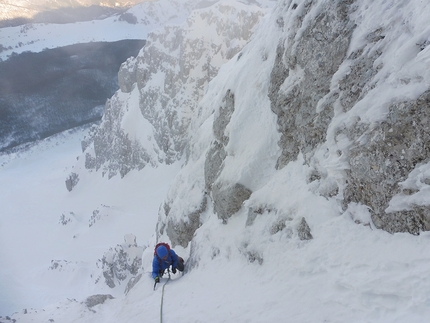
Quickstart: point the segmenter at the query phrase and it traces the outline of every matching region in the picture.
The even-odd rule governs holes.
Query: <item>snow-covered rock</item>
[[[122,66],[119,72],[119,82],[121,89],[106,103],[106,111],[101,124],[85,142],[85,168],[90,169],[100,169],[110,177],[119,173],[123,178],[131,169],[141,169],[148,164],[154,167],[159,163],[171,164],[183,157],[188,141],[188,130],[195,110],[205,91],[207,84],[217,73],[221,65],[233,57],[249,40],[256,25],[267,10],[255,5],[248,5],[238,2],[220,1],[208,7],[192,11],[185,24],[177,26],[171,25],[149,34],[146,45],[137,57],[127,60]]]
[[[250,43],[221,69],[210,85],[192,120],[190,156],[166,199],[170,212],[160,209],[158,236],[164,240],[170,235],[162,230],[166,226],[174,227],[178,223],[193,223],[192,228],[202,228],[213,213],[225,223],[228,217],[247,217],[248,211],[262,208],[262,214],[288,214],[280,228],[292,228],[295,235],[311,238],[310,229],[325,219],[322,214],[348,214],[358,205],[366,207],[370,215],[369,225],[391,232],[406,232],[417,234],[430,229],[429,202],[409,197],[420,194],[420,190],[403,189],[402,185],[416,168],[429,164],[430,154],[428,132],[428,94],[430,81],[427,50],[429,34],[423,17],[430,12],[429,5],[417,12],[418,3],[400,7],[389,4],[381,6],[369,1],[280,1],[270,17],[257,31]],[[320,199],[320,210],[303,205],[303,201],[297,198],[299,191],[308,192]],[[195,233],[187,232],[187,239],[179,239],[173,234],[172,242],[182,241],[184,248],[202,229],[196,229]],[[199,221],[191,211],[198,210],[203,197],[209,198],[208,208],[202,209]],[[245,236],[247,227],[236,228],[236,234]],[[180,201],[184,191],[188,192],[187,204]],[[281,187],[285,192],[284,199],[278,198]],[[422,190],[428,189],[426,184],[417,186]],[[265,216],[268,222],[276,221],[270,216]],[[425,175],[418,181],[425,183]]]
[[[144,249],[143,247],[137,245],[135,235],[129,234],[124,237],[124,243],[116,246],[115,248],[110,248],[99,261],[100,266],[103,273],[103,277],[105,282],[110,288],[114,288],[116,285],[128,282],[132,277],[136,277],[137,274],[142,265],[142,253]]]

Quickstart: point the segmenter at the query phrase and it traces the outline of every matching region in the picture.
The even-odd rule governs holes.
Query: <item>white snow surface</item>
[[[193,122],[193,148],[187,165],[177,164],[128,173],[122,181],[118,176],[108,180],[95,173],[88,173],[70,194],[65,188],[64,181],[79,150],[79,140],[85,133],[79,132],[47,139],[25,152],[0,158],[0,174],[0,315],[10,315],[19,322],[159,322],[162,285],[168,280],[164,277],[154,292],[150,272],[158,208],[166,197],[182,197],[175,205],[178,214],[200,197],[204,188],[203,170],[205,154],[212,139],[213,114],[228,89],[234,89],[237,104],[226,132],[229,136],[228,155],[221,177],[245,184],[253,190],[252,196],[225,226],[209,207],[192,243],[200,260],[185,276],[174,275],[164,288],[163,322],[424,322],[430,319],[430,232],[423,232],[418,236],[402,233],[391,234],[374,228],[366,207],[353,204],[343,213],[336,200],[324,198],[314,192],[316,188],[306,181],[308,168],[300,157],[279,171],[274,168],[279,151],[275,117],[271,112],[266,94],[279,36],[267,19],[244,50],[223,67],[210,85]],[[430,17],[430,5],[418,0],[377,2],[364,0],[357,3],[356,20],[362,24],[355,30],[351,48],[360,47],[367,34],[381,25],[397,30],[398,38],[393,40],[393,49],[380,57],[385,67],[378,75],[386,85],[378,99],[374,94],[346,114],[336,116],[334,122],[349,122],[358,114],[371,120],[380,120],[384,106],[394,98],[418,96],[430,83],[428,71],[429,51],[414,53],[396,43],[407,37],[411,43],[430,38],[426,17]],[[93,282],[89,275],[96,273],[95,262],[110,246],[122,242],[125,234],[136,235],[139,245],[149,246],[143,253],[142,278],[127,295]],[[396,196],[389,207],[395,210],[412,204],[429,205],[429,186],[418,179],[429,172],[429,165],[419,165],[401,185],[420,191],[412,196]],[[248,208],[258,206],[261,200],[286,214],[271,215],[267,212],[256,218],[253,226],[245,226]],[[319,161],[337,177],[347,165],[321,149]],[[305,215],[314,239],[301,242],[293,229]],[[109,293],[116,297],[90,309],[83,303],[88,295]],[[63,259],[74,263],[61,272],[48,270],[52,259]],[[93,210],[101,207],[108,215],[89,228],[88,220]],[[75,213],[72,225],[63,226],[58,223],[61,213]],[[408,91],[399,93],[396,74],[409,79]],[[269,233],[280,218],[287,222],[287,228],[273,234]],[[189,248],[174,248],[185,260],[190,256]],[[252,263],[242,250],[254,253],[258,258]],[[331,152],[337,149],[329,140],[325,149]],[[372,99],[376,100],[375,109],[369,109]],[[347,66],[342,66],[338,73],[348,72]],[[393,18],[380,20],[379,15]]]

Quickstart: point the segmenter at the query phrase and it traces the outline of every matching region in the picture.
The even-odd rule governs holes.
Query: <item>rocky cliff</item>
[[[185,28],[169,27],[152,34],[139,56],[124,63],[120,71],[121,89],[108,103],[103,123],[84,144],[87,168],[102,171],[110,176],[127,174],[130,170],[160,163],[172,163],[185,157],[184,164],[160,209],[157,230],[157,238],[191,249],[190,266],[197,265],[201,255],[210,253],[215,257],[222,252],[219,237],[214,239],[213,220],[235,229],[240,252],[252,262],[263,263],[265,246],[253,244],[252,235],[266,236],[269,242],[279,233],[288,239],[295,236],[302,240],[312,239],[317,225],[332,217],[343,215],[360,224],[394,233],[407,232],[415,235],[430,229],[430,208],[424,196],[429,188],[429,87],[430,35],[423,22],[430,7],[404,1],[377,6],[370,1],[339,0],[333,1],[279,1],[267,20],[260,23],[250,42],[242,49],[262,15],[260,9],[243,9],[237,5],[218,4],[209,11],[197,9],[190,17]],[[209,26],[202,35],[197,28],[201,25]],[[220,227],[218,234],[227,235]],[[224,246],[228,255],[230,246]]]
[[[191,241],[191,267],[205,253],[219,254],[219,248],[209,242],[215,240],[214,233],[204,229],[214,213],[225,225],[233,218],[240,251],[253,261],[263,262],[264,247],[252,245],[252,234],[267,235],[268,239],[279,232],[302,239],[312,239],[311,230],[328,215],[346,215],[357,223],[392,232],[408,232],[415,235],[430,229],[430,206],[423,196],[429,189],[429,61],[428,47],[430,34],[422,22],[429,8],[418,11],[419,4],[400,1],[395,5],[390,3],[377,10],[371,1],[287,1],[280,1],[267,22],[261,25],[252,41],[222,69],[212,82],[193,119],[190,158],[171,189],[161,210],[157,229],[158,237],[186,247]],[[322,205],[317,214],[307,204]],[[369,215],[364,219],[357,216],[357,208]],[[261,231],[261,220],[267,228]],[[244,218],[242,226],[237,222]]]
[[[247,5],[240,3],[220,2],[211,6],[193,11],[184,25],[171,25],[150,34],[146,45],[136,58],[130,58],[120,67],[119,76],[120,90],[107,102],[104,116],[101,125],[94,128],[90,135],[83,143],[85,158],[85,168],[92,170],[102,170],[109,178],[118,174],[125,176],[130,170],[141,169],[149,164],[154,167],[159,163],[171,164],[183,157],[188,141],[188,130],[197,106],[203,95],[208,82],[216,75],[221,65],[238,53],[249,40],[256,25],[264,15],[265,9],[259,6]]]

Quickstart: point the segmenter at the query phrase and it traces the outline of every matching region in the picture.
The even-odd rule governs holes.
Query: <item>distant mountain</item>
[[[114,1],[108,0],[104,1],[90,0],[60,0],[56,1],[50,0],[41,0],[37,1],[23,0],[2,0],[0,3],[0,27],[17,25],[29,22],[65,22],[89,20],[97,19],[101,17],[121,12],[130,7],[138,3],[143,2],[143,0],[120,0]]]
[[[0,28],[0,60],[5,60],[14,53],[18,54],[26,51],[39,52],[46,49],[66,46],[78,43],[84,43],[100,41],[116,41],[124,39],[146,39],[148,32],[167,24],[179,24],[184,22],[192,9],[207,7],[211,3],[203,0],[193,0],[173,2],[168,0],[142,2],[127,9],[122,8],[96,7],[83,7],[62,9],[53,11],[46,11],[36,16],[40,18],[42,22],[32,21],[25,21],[19,26]]]
[[[197,7],[201,8],[209,5],[205,1],[197,0],[174,2],[167,0],[140,3],[117,15],[89,21],[59,24],[51,23],[29,23],[16,27],[1,28],[0,49],[0,151],[29,141],[36,140],[73,127],[100,119],[107,99],[113,95],[118,88],[117,73],[121,64],[132,56],[136,56],[143,45],[148,32],[168,23],[182,23],[193,9]],[[66,10],[77,13],[81,10],[93,10],[96,14],[99,7],[79,7]],[[103,10],[118,10],[103,6]],[[65,12],[63,8],[55,13]]]

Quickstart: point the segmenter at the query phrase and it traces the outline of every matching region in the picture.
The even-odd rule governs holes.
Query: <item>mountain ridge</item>
[[[3,25],[7,24],[10,26],[11,23],[23,24],[31,21],[36,22],[49,22],[48,20],[65,13],[73,14],[73,9],[78,10],[82,13],[87,11],[83,8],[94,7],[90,10],[98,9],[106,14],[119,13],[136,4],[143,1],[126,0],[112,1],[83,0],[51,1],[47,0],[38,2],[23,0],[13,1],[3,0],[0,4],[0,20],[6,20],[9,22],[2,22]],[[118,9],[115,11],[103,10],[103,8],[113,8]],[[57,14],[53,12],[57,10]],[[77,16],[76,19],[80,19]]]

